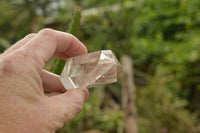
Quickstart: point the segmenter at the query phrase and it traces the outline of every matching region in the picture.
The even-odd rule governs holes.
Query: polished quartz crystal
[[[121,68],[121,66],[118,61],[114,54],[113,54],[111,50],[101,50],[103,51],[99,51],[90,53],[83,55],[70,58],[67,60],[64,68],[61,74],[60,80],[66,89],[77,88],[94,86],[98,85],[111,83],[116,82]]]

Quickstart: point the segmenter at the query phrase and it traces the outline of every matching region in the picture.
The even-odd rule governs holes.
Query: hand
[[[43,70],[46,62],[52,57],[58,57],[64,59],[66,59],[70,57],[87,53],[86,47],[76,38],[73,35],[66,33],[49,29],[45,29],[38,32],[40,33],[27,35],[27,36],[18,42],[0,56],[0,132],[5,133],[53,133],[57,129],[63,126],[63,124],[71,119],[81,111],[83,104],[87,99],[89,95],[87,89],[82,88],[76,89],[72,89],[65,92],[65,90],[59,80],[59,76]],[[55,92],[54,95],[48,96],[44,94],[44,90]]]

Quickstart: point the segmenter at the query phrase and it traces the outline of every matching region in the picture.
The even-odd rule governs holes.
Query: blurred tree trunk
[[[125,113],[125,129],[126,133],[137,133],[137,125],[136,118],[137,116],[135,102],[135,87],[133,75],[133,64],[132,60],[129,56],[123,55],[121,59],[122,67],[123,67],[122,80],[122,106],[123,110]]]

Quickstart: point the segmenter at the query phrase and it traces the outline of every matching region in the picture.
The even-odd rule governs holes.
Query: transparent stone
[[[113,54],[111,50],[101,50],[103,51],[99,51],[90,53],[83,55],[70,58],[67,60],[64,68],[61,74],[60,80],[66,89],[88,87],[104,84],[112,83],[117,81],[118,76],[121,69],[121,66],[114,54]]]

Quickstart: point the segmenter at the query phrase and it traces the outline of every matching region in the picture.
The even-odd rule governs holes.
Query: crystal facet
[[[67,60],[64,68],[61,74],[61,78],[60,79],[62,83],[66,89],[77,88],[94,86],[96,85],[112,83],[117,81],[117,78],[119,73],[121,69],[121,66],[114,54],[113,54],[111,50],[101,50],[103,51],[99,51],[90,53],[83,55],[70,58]]]

